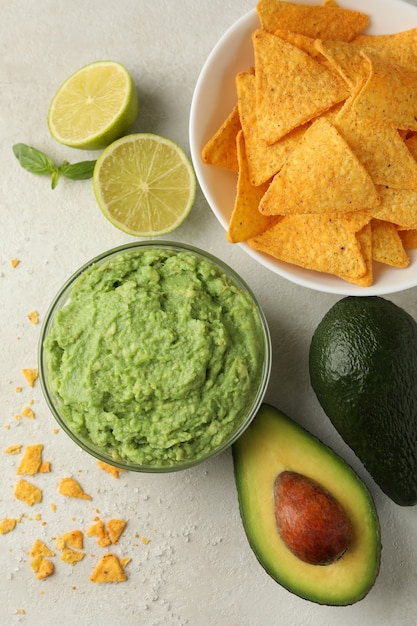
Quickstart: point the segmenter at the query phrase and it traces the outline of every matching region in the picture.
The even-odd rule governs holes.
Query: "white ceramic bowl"
[[[236,102],[235,76],[238,72],[248,70],[254,63],[251,33],[260,25],[256,10],[254,9],[233,24],[215,46],[204,64],[196,85],[191,105],[189,129],[191,156],[200,186],[213,212],[226,230],[234,203],[237,174],[203,163],[200,157],[201,149],[231,111]],[[366,288],[348,283],[332,275],[303,269],[277,260],[270,256],[252,249],[246,244],[228,244],[225,238],[225,245],[239,245],[254,259],[277,274],[297,284],[324,292],[346,295],[380,295],[401,291],[417,285],[417,251],[408,251],[411,259],[409,268],[401,269],[374,264],[374,284]],[[379,34],[398,32],[417,26],[417,7],[400,0],[343,0],[342,7],[369,13],[371,23],[366,33]],[[306,4],[317,4],[316,0],[302,0]]]

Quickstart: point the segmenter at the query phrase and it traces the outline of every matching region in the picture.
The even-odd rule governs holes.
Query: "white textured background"
[[[199,192],[191,215],[171,238],[206,248],[236,268],[257,293],[270,324],[274,351],[272,379],[267,398],[330,445],[354,466],[372,491],[381,519],[383,547],[381,572],[374,588],[363,602],[344,608],[322,607],[293,596],[276,584],[261,568],[247,544],[239,516],[230,451],[203,466],[183,473],[159,476],[122,474],[119,481],[99,470],[94,459],[79,451],[64,433],[52,434],[55,424],[42,397],[39,383],[31,390],[21,375],[22,367],[36,367],[39,327],[28,323],[27,312],[38,309],[41,321],[56,290],[80,265],[106,249],[131,240],[104,220],[95,202],[90,181],[74,182],[62,179],[52,192],[47,179],[33,176],[21,169],[12,152],[13,143],[24,142],[42,149],[58,160],[95,158],[96,153],[80,153],[55,143],[48,134],[46,115],[51,98],[62,81],[78,67],[93,60],[111,58],[127,65],[138,86],[141,110],[135,130],[165,134],[188,150],[188,117],[194,86],[203,62],[218,39],[233,22],[255,6],[253,0],[152,0],[88,0],[23,0],[15,2],[0,1],[0,309],[1,313],[0,406],[0,518],[24,516],[14,532],[0,537],[0,624],[107,626],[120,625],[212,626],[411,625],[417,621],[417,509],[398,507],[385,497],[329,424],[318,405],[309,386],[307,360],[310,339],[317,323],[338,297],[312,292],[285,281],[259,266],[239,248],[226,243],[225,234]],[[115,553],[131,557],[128,582],[117,585],[93,585],[88,578],[103,549],[87,538],[85,560],[73,567],[55,557],[56,573],[41,583],[31,570],[28,552],[38,536],[52,547],[52,537],[77,527],[86,532],[96,514],[105,519],[122,516],[129,522]],[[30,509],[13,497],[18,457],[3,454],[4,447],[13,444],[44,443],[44,458],[52,462],[52,472],[32,479],[45,490],[43,503]],[[69,474],[77,478],[94,500],[66,501],[57,492],[58,481]],[[417,318],[417,290],[413,289],[390,298]],[[375,0],[375,11],[389,7],[401,12],[402,2]],[[32,399],[36,419],[14,417]],[[10,267],[12,257],[21,260],[17,268]],[[137,535],[152,539],[144,546]]]

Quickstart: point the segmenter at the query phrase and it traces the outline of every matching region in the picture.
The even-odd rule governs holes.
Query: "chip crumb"
[[[35,414],[33,410],[28,407],[30,406],[25,406],[21,412],[21,415],[28,418],[33,419],[35,418]]]
[[[14,494],[16,498],[25,502],[29,506],[40,503],[42,500],[42,490],[34,485],[23,479],[20,479],[17,484],[15,490]]]
[[[39,568],[37,572],[37,579],[44,579],[52,575],[55,569],[54,564],[48,559],[42,559],[39,565]]]
[[[39,470],[41,466],[42,462],[42,458],[43,444],[36,444],[34,445],[28,445],[22,458],[17,471],[18,475],[24,474],[25,475],[35,475]]]
[[[150,543],[151,539],[146,537],[142,537],[141,540],[142,544],[146,545]]]
[[[39,473],[49,473],[51,470],[51,463],[48,461],[43,461],[39,469]]]
[[[38,376],[38,369],[32,368],[24,368],[23,367],[22,372],[26,379],[30,387],[34,387],[35,381],[37,380]]]
[[[127,577],[121,564],[117,556],[111,553],[107,553],[101,557],[90,577],[90,581],[97,583],[114,583],[126,581]]]
[[[132,560],[131,557],[122,557],[121,559],[120,557],[120,562],[123,568],[125,568],[130,562]]]
[[[4,518],[4,519],[0,521],[0,534],[6,534],[10,532],[15,528],[17,523],[17,519],[15,518]]]
[[[39,323],[39,315],[37,311],[35,310],[28,312],[28,318],[31,323],[36,325],[37,324]]]
[[[114,477],[118,479],[120,473],[126,471],[99,460],[97,463],[100,468],[114,476]]]
[[[21,615],[25,615],[26,613],[25,609],[21,608],[17,610],[17,614]]]
[[[108,533],[102,520],[98,519],[87,531],[87,536],[97,536],[97,544],[102,547],[105,547],[111,544],[111,541]]]
[[[36,557],[40,556],[45,557],[50,557],[55,556],[55,553],[47,547],[47,546],[40,538],[36,539],[29,553],[30,556],[35,558]]]
[[[76,529],[68,532],[63,535],[63,539],[65,543],[68,547],[80,550],[83,549],[84,536],[81,530]]]
[[[20,260],[16,258],[12,258],[10,262],[12,267],[15,268],[19,265],[20,261]]]
[[[50,503],[50,507],[53,512],[55,512],[57,508],[56,504],[54,503]]]
[[[74,565],[79,562],[84,558],[85,554],[84,552],[78,551],[68,547],[65,547],[62,552],[61,557],[60,557],[62,561],[69,563],[70,565]]]
[[[70,497],[92,500],[91,496],[84,492],[79,483],[74,479],[69,477],[62,479],[59,485],[59,494]]]
[[[14,444],[5,448],[4,452],[11,455],[18,454],[20,453],[23,446],[21,445],[23,444]]]
[[[119,539],[124,530],[126,526],[126,521],[122,519],[112,519],[108,521],[107,526],[112,544],[118,544]]]
[[[24,389],[20,386],[16,386],[15,391],[17,393],[21,393],[23,390]]]

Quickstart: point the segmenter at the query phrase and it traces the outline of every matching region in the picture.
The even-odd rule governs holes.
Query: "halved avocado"
[[[271,577],[288,590],[305,599],[321,604],[341,606],[352,604],[362,599],[372,587],[379,572],[381,545],[379,520],[372,497],[367,488],[350,466],[331,449],[288,417],[270,405],[263,404],[253,422],[233,446],[234,469],[241,516],[249,543],[260,563]],[[350,545],[339,559],[328,565],[314,565],[304,562],[292,553],[281,538],[277,527],[275,515],[274,486],[277,475],[286,470],[296,472],[316,482],[329,492],[342,506],[351,524],[352,538]]]

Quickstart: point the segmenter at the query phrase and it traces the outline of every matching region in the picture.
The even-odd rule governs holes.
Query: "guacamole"
[[[119,253],[100,264],[94,264],[81,273],[74,283],[68,303],[58,311],[44,344],[44,357],[50,389],[56,397],[62,417],[73,432],[113,459],[141,465],[168,466],[205,456],[227,439],[244,418],[260,385],[265,351],[265,344],[260,316],[251,298],[214,264],[191,252],[151,246]]]

